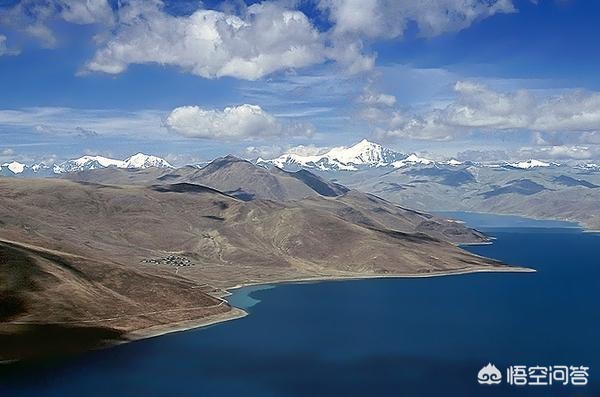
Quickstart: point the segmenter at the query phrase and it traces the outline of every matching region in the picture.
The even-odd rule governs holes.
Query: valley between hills
[[[457,244],[488,243],[488,237],[453,221],[401,207],[383,199],[326,180],[306,170],[288,172],[277,168],[267,169],[228,155],[202,167],[129,169],[109,168],[65,174],[62,178],[30,179],[0,178],[0,360],[15,360],[60,355],[239,317],[246,314],[225,302],[226,291],[234,286],[288,281],[408,276],[417,277],[485,271],[528,271],[463,251]]]

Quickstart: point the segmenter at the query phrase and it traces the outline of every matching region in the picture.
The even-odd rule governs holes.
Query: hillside
[[[323,211],[329,211],[350,221],[362,221],[350,215],[360,213],[360,217],[367,219],[367,223],[410,233],[423,232],[453,243],[474,243],[488,241],[485,236],[460,224],[424,213],[397,206],[378,197],[355,190],[351,191],[344,186],[324,179],[306,170],[285,171],[275,167],[267,169],[232,156],[228,156],[215,160],[203,168],[185,167],[167,172],[163,172],[157,169],[137,170],[119,169],[114,168],[67,174],[65,178],[81,181],[112,185],[125,183],[146,186],[158,184],[199,184],[210,187],[245,201],[265,199],[282,202],[316,199],[305,203],[312,207],[319,203],[318,208]],[[328,197],[332,200],[321,200]]]
[[[277,166],[289,171],[309,170],[324,179],[334,181],[353,189],[371,193],[397,204],[422,211],[457,211],[490,212],[538,218],[565,220],[577,222],[590,229],[600,230],[600,167],[595,163],[563,164],[533,159],[517,161],[478,162],[454,159],[437,161],[421,157],[415,154],[405,155],[375,143],[364,140],[352,146],[337,148],[316,156],[300,156],[289,153],[274,159],[257,159],[256,163],[270,167]]]
[[[432,275],[453,272],[519,270],[466,252],[444,239],[485,238],[472,232],[453,222],[424,224],[422,219],[432,217],[396,207],[378,198],[350,192],[336,197],[319,196],[296,201],[242,200],[211,188],[189,183],[164,184],[147,186],[105,185],[56,179],[28,179],[0,178],[0,221],[1,257],[0,266],[2,313],[0,336],[6,349],[0,351],[1,359],[29,356],[31,351],[18,349],[48,327],[62,340],[69,335],[82,336],[81,349],[146,334],[151,330],[183,322],[198,324],[216,317],[222,319],[242,314],[221,301],[225,289],[240,284],[310,279],[377,277],[396,275]]]
[[[0,361],[21,358],[62,355],[130,339],[135,332],[165,324],[171,324],[203,318],[235,316],[240,313],[221,300],[208,294],[195,282],[164,272],[150,273],[104,260],[99,260],[0,239]]]
[[[468,211],[517,215],[536,218],[567,220],[577,222],[590,229],[600,230],[600,173],[566,166],[525,169],[510,167],[491,168],[471,165],[447,166],[436,165],[412,167],[383,173],[358,173],[339,175],[327,175],[323,177],[338,177],[339,181],[355,189],[370,192],[400,205],[409,205],[413,208],[430,211]]]
[[[202,168],[188,166],[172,170],[167,170],[155,168],[145,169],[121,169],[115,168],[95,170],[90,170],[64,175],[66,179],[106,184],[140,184],[144,185],[166,183],[192,183],[211,187],[246,201],[254,199],[267,199],[281,201],[296,200],[308,197],[327,196],[335,196],[343,193],[348,190],[344,187],[324,180],[306,171],[288,172],[275,168],[269,170],[255,165],[248,161],[232,156],[227,156],[214,160]]]
[[[149,186],[111,186],[76,183],[62,180],[0,180],[0,191],[4,205],[0,210],[0,236],[10,240],[26,242],[40,246],[133,267],[141,266],[147,271],[155,270],[139,261],[172,253],[188,254],[198,266],[183,270],[178,273],[225,288],[256,277],[270,279],[313,277],[346,273],[351,274],[424,273],[489,265],[495,263],[475,258],[451,244],[418,231],[419,221],[401,221],[401,211],[385,222],[364,210],[361,219],[342,213],[358,201],[350,198],[324,198],[293,202],[280,202],[257,200],[246,202],[209,188],[191,184],[173,184]]]

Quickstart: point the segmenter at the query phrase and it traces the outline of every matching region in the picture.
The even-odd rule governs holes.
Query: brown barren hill
[[[235,316],[241,313],[233,310],[227,303],[202,291],[195,282],[169,274],[152,274],[113,263],[99,261],[84,257],[13,242],[0,241],[0,359],[6,360],[66,354],[130,339],[137,332],[161,325],[169,326],[186,321],[224,316]]]
[[[253,164],[249,161],[230,155],[218,158],[201,168],[188,166],[177,169],[130,169],[110,168],[84,171],[65,174],[64,179],[86,182],[121,185],[125,184],[138,185],[189,183],[210,187],[245,201],[257,199],[266,199],[280,201],[296,200],[308,197],[335,196],[345,193],[348,189],[343,186],[322,179],[308,171],[288,172],[277,168],[267,169]]]
[[[274,167],[267,169],[234,156],[227,156],[216,159],[202,168],[188,166],[177,169],[126,169],[110,168],[84,171],[65,175],[65,179],[107,185],[134,185],[147,186],[167,184],[173,186],[198,185],[207,186],[244,201],[263,200],[271,200],[280,202],[299,201],[303,200],[307,207],[328,211],[351,222],[411,233],[420,232],[454,243],[480,243],[489,241],[485,235],[456,222],[451,221],[429,214],[401,207],[373,195],[350,189],[337,183],[326,180],[306,170],[291,172]]]
[[[58,179],[25,180],[0,178],[0,234],[2,254],[0,258],[1,296],[3,309],[0,338],[34,338],[41,327],[68,327],[68,333],[85,330],[99,339],[81,344],[101,344],[104,339],[117,340],[163,332],[173,327],[191,326],[243,315],[220,299],[226,289],[240,284],[267,283],[281,281],[399,276],[422,276],[479,271],[524,270],[507,267],[495,261],[470,254],[448,241],[445,234],[430,228],[431,234],[422,231],[426,215],[409,211],[372,197],[348,192],[333,197],[317,196],[298,201],[242,200],[209,187],[189,183],[157,184],[149,186],[107,185]],[[6,358],[14,357],[15,353],[0,352]]]

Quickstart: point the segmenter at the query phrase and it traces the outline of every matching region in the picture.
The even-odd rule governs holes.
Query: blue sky
[[[596,18],[600,13],[600,3],[580,0],[459,0],[419,0],[403,2],[384,0],[241,1],[123,1],[91,0],[85,3],[70,0],[0,1],[0,161],[55,162],[89,153],[122,158],[139,151],[162,156],[177,164],[207,160],[228,152],[247,157],[278,155],[300,144],[309,152],[353,143],[365,137],[404,152],[417,152],[437,158],[459,157],[484,160],[540,158],[561,161],[600,161],[600,54],[596,49],[600,34]]]

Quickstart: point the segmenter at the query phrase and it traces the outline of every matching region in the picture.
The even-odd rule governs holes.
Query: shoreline
[[[538,272],[534,269],[521,267],[511,267],[507,266],[502,268],[487,269],[483,268],[479,269],[471,269],[447,271],[425,274],[409,274],[375,275],[338,276],[328,276],[286,279],[267,281],[268,280],[238,284],[231,287],[222,288],[227,293],[221,298],[229,304],[226,297],[233,295],[231,291],[253,286],[274,286],[284,284],[295,284],[329,282],[355,281],[359,280],[392,279],[426,278],[456,276],[480,273],[533,273]],[[160,336],[168,334],[202,328],[245,317],[251,314],[244,310],[235,306],[231,306],[232,309],[228,312],[215,315],[195,320],[187,320],[180,322],[168,324],[162,324],[124,334],[129,339],[117,343],[116,345],[128,343]]]
[[[174,323],[160,324],[151,327],[138,330],[124,334],[128,339],[117,344],[123,344],[146,339],[157,337],[168,334],[185,331],[198,328],[202,328],[217,324],[242,318],[248,315],[249,313],[242,309],[232,306],[231,305],[231,310],[225,313],[221,313],[198,319],[186,320]]]
[[[582,232],[585,233],[600,233],[600,229],[583,229]]]
[[[284,284],[295,284],[329,282],[337,282],[363,280],[426,278],[456,276],[480,273],[536,273],[535,269],[513,266],[506,266],[495,268],[478,268],[442,271],[424,274],[391,274],[337,275],[297,278],[259,281],[243,283],[221,289],[226,293],[220,299],[232,308],[228,312],[215,314],[207,317],[180,321],[173,323],[159,324],[129,332],[123,334],[124,339],[113,341],[95,348],[82,350],[79,354],[91,351],[107,349],[121,345],[174,333],[204,328],[226,322],[243,318],[251,314],[243,309],[230,305],[226,297],[233,295],[231,291],[252,286],[274,286]],[[7,365],[24,362],[20,359],[0,360],[0,367]]]
[[[101,350],[124,344],[174,333],[198,329],[242,318],[250,314],[245,310],[231,305],[227,299],[236,290],[247,287],[258,286],[275,286],[283,284],[293,284],[350,281],[360,280],[393,279],[426,278],[456,276],[480,273],[535,273],[536,269],[505,265],[497,267],[491,266],[467,267],[458,269],[435,271],[427,273],[401,273],[379,274],[351,274],[347,273],[285,278],[269,280],[251,280],[236,285],[220,287],[224,294],[215,297],[232,308],[227,312],[214,314],[206,317],[189,319],[170,323],[156,324],[149,327],[123,333],[124,339],[111,341],[103,346],[91,350]],[[489,240],[479,242],[456,244],[458,246],[490,245],[494,243],[495,237],[488,236]],[[18,359],[14,360],[0,361],[0,365],[22,361]],[[86,349],[82,353],[90,350]],[[479,214],[474,212],[470,213]]]
[[[491,236],[487,236],[490,241],[483,242],[463,243],[459,243],[455,245],[459,247],[468,246],[478,246],[491,245],[493,244],[493,240],[496,240],[496,238]]]
[[[312,277],[293,279],[281,279],[272,281],[243,283],[230,287],[224,288],[229,294],[224,296],[231,296],[230,291],[252,286],[311,283],[339,281],[374,280],[375,279],[392,279],[427,278],[455,276],[480,273],[534,273],[538,271],[531,268],[512,266],[506,266],[502,268],[487,269],[483,268],[479,269],[452,270],[423,274],[388,274],[345,276],[332,276]]]
[[[600,232],[600,229],[594,229],[590,226],[587,226],[584,221],[580,220],[551,217],[541,217],[531,216],[510,212],[501,213],[495,212],[486,212],[467,210],[434,210],[430,213],[441,216],[466,225],[467,222],[457,219],[452,218],[448,213],[460,213],[480,215],[489,215],[503,217],[514,217],[536,221],[546,221],[568,223],[572,225],[557,226],[536,226],[540,228],[559,228],[580,229],[584,232],[594,232],[592,233]],[[474,227],[470,227],[473,229],[478,229]],[[468,244],[459,244],[463,246]]]

